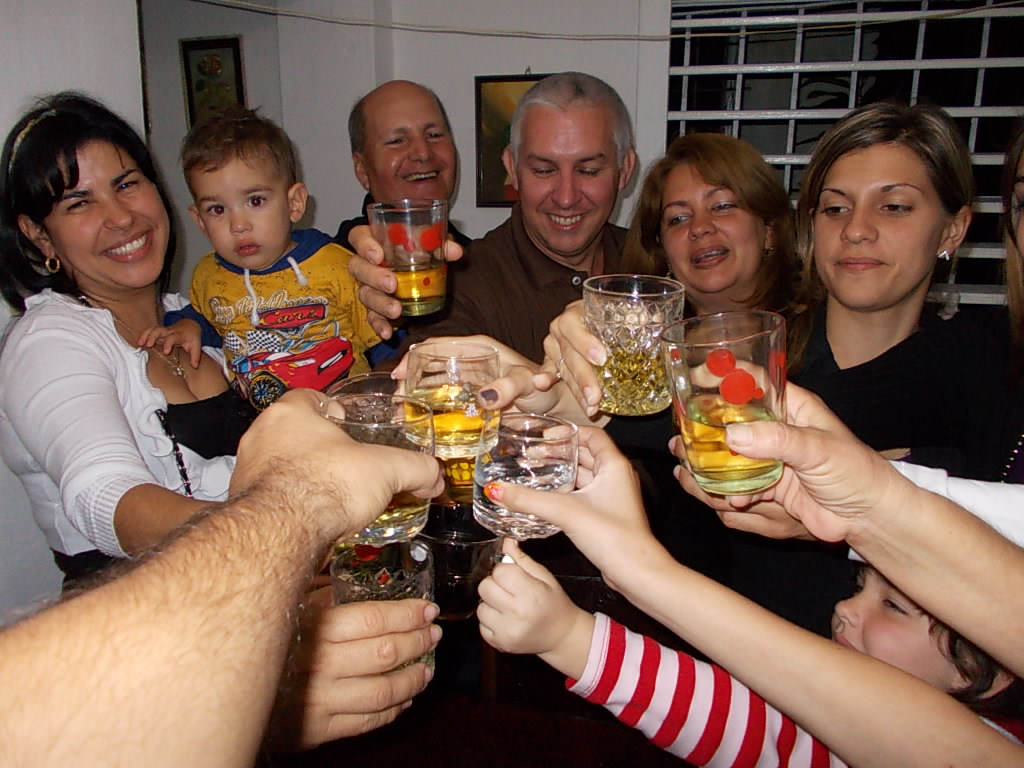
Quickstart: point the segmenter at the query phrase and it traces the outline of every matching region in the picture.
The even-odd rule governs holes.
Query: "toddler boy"
[[[357,286],[346,269],[351,254],[317,229],[291,230],[305,213],[308,193],[304,184],[298,181],[294,146],[280,127],[250,110],[233,108],[192,129],[184,141],[180,160],[194,202],[188,212],[215,248],[194,269],[190,293],[191,304],[221,337],[230,371],[240,392],[261,410],[290,388],[307,387],[322,390],[339,379],[370,369],[364,352],[378,340],[357,300]]]

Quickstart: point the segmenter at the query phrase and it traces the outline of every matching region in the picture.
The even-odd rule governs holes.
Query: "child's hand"
[[[198,323],[188,318],[183,318],[166,327],[161,326],[149,328],[141,334],[137,343],[142,348],[148,348],[157,347],[164,355],[170,355],[175,347],[179,347],[186,352],[190,364],[195,370],[199,366],[202,354],[201,337],[201,329]]]
[[[533,653],[565,674],[576,679],[583,674],[594,623],[593,616],[574,605],[550,571],[524,553],[512,538],[503,541],[503,550],[514,562],[498,562],[492,574],[479,585],[480,604],[477,614],[483,639],[499,651],[522,654]]]
[[[517,512],[531,513],[560,527],[588,560],[600,569],[605,580],[612,588],[622,592],[623,580],[636,576],[636,563],[648,564],[672,558],[650,532],[638,482],[631,465],[604,430],[581,427],[579,433],[580,446],[576,490],[568,494],[554,493],[509,483],[489,485],[487,491],[490,498]]]

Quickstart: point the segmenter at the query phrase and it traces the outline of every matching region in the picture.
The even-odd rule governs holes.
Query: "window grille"
[[[974,220],[959,254],[955,286],[963,303],[1003,304],[999,182],[1005,149],[1024,106],[1024,61],[1019,40],[1024,39],[1024,2],[997,2],[993,0],[883,0],[851,2],[696,2],[673,0],[667,142],[684,133],[719,130],[744,139],[755,145],[778,171],[794,200],[811,151],[825,129],[855,106],[876,101],[931,102],[944,107],[960,127],[972,154],[978,191]]]

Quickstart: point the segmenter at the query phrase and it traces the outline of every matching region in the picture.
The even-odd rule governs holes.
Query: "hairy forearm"
[[[1024,752],[981,722],[975,715],[947,695],[891,667],[791,625],[735,593],[671,560],[653,559],[616,575],[616,584],[631,602],[670,628],[808,730],[848,762],[857,766],[1008,765],[1019,764]],[[902,738],[891,739],[893,721],[901,723]]]
[[[1024,648],[1019,641],[1024,635],[1024,551],[983,522],[949,500],[904,482],[911,488],[902,503],[882,506],[863,516],[851,530],[847,543],[926,610],[974,641],[1017,674],[1024,674]]]
[[[295,620],[294,609],[319,557],[321,534],[314,521],[301,522],[302,511],[286,509],[279,497],[256,492],[206,515],[164,547],[163,553],[146,559],[124,576],[60,605],[0,635],[0,674],[6,692],[0,701],[0,763],[13,765],[120,764],[220,766],[251,765],[266,721]]]

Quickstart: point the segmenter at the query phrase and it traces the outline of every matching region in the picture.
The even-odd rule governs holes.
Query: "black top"
[[[818,394],[859,438],[877,450],[909,449],[909,461],[945,469],[953,475],[985,480],[998,480],[1024,426],[1024,403],[1014,395],[1009,376],[1009,334],[1005,312],[988,309],[967,309],[945,322],[926,315],[920,330],[880,356],[864,364],[843,370],[837,367],[825,334],[825,313],[823,308],[815,319],[806,365],[792,380]],[[853,576],[845,545],[828,545],[816,542],[776,541],[733,531],[734,588],[762,605],[808,629],[828,635],[833,605],[851,593]]]
[[[877,450],[909,448],[913,462],[941,468],[957,476],[983,480],[999,480],[1005,463],[1024,426],[1024,405],[1010,380],[1009,327],[1005,309],[967,308],[946,322],[925,315],[921,330],[866,364],[839,371],[825,336],[824,310],[816,319],[807,364],[792,380],[818,394],[859,438]]]
[[[168,405],[166,411],[167,425],[179,443],[207,459],[235,454],[241,437],[256,416],[254,407],[231,387],[215,397],[193,402]]]

